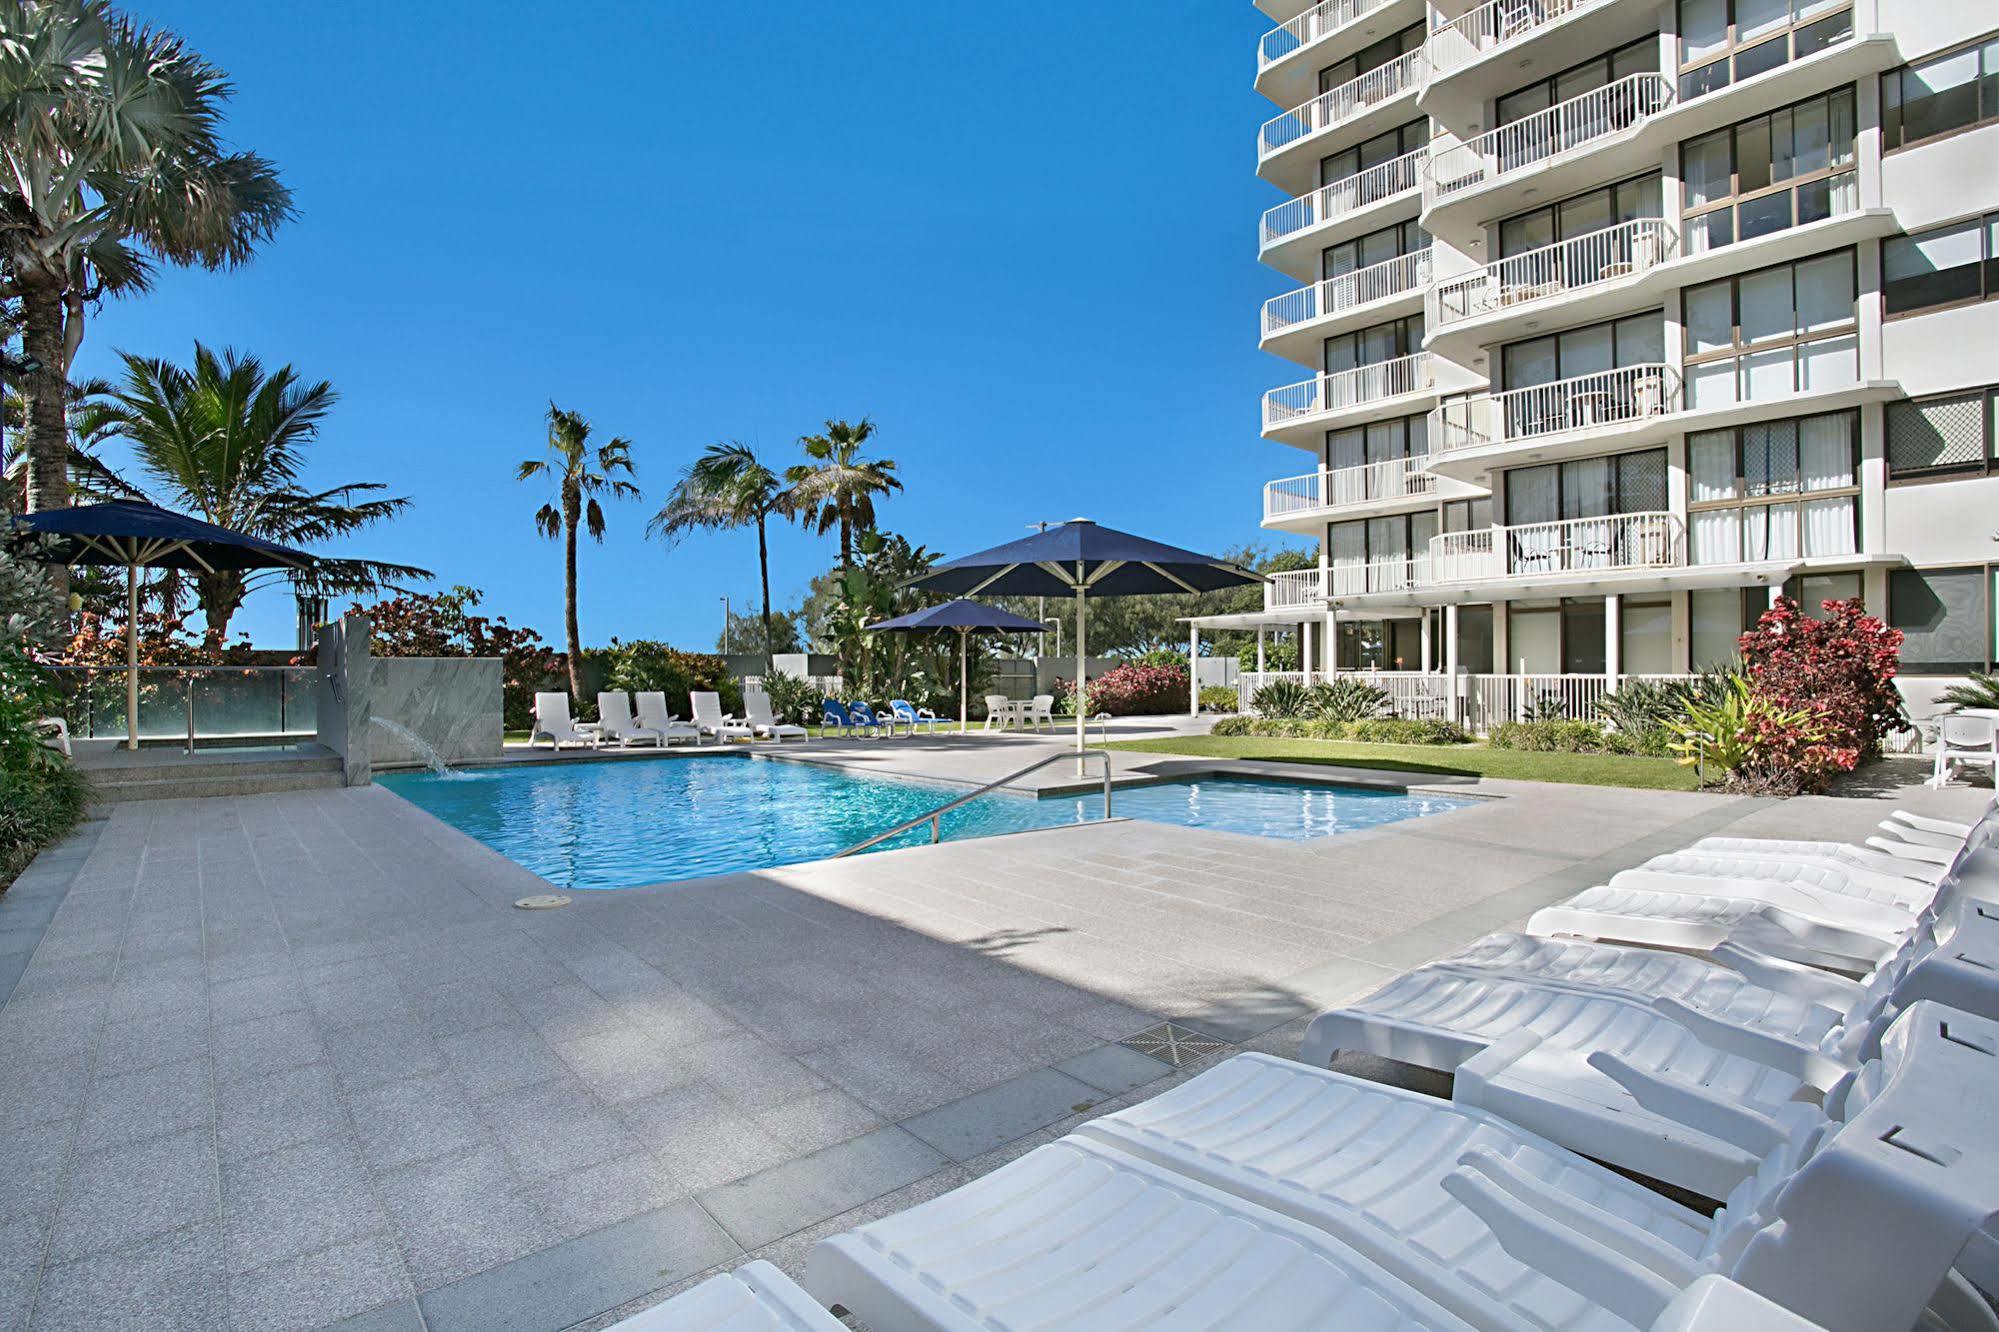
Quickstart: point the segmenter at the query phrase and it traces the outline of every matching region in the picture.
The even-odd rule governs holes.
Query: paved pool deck
[[[568,908],[529,913],[511,905],[548,885],[379,787],[120,805],[41,858],[0,901],[0,960],[25,961],[0,1013],[0,1328],[594,1328],[752,1255],[797,1273],[815,1239],[942,1192],[1066,1131],[1076,1120],[1147,1097],[1238,1048],[1293,1054],[1306,1016],[1650,856],[1710,834],[1856,837],[1889,807],[1885,799],[1789,801],[1483,781],[1475,806],[1314,843],[1289,843],[1129,821],[1028,833],[652,888],[576,894]],[[897,770],[970,780],[1044,742],[1009,740],[976,752],[938,742],[900,747]],[[1123,1043],[1169,1020],[1219,1046],[1178,1067]],[[1948,817],[1970,816],[1990,791],[1912,789],[1895,802]],[[813,745],[814,759],[887,767],[889,742]]]

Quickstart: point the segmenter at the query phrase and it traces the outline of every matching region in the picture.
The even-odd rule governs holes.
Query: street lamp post
[[[723,611],[723,621],[722,648],[725,655],[731,651],[731,619],[729,599],[726,595],[720,598]]]

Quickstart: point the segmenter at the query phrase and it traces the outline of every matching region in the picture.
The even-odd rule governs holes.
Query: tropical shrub
[[[1252,734],[1251,725],[1256,719],[1246,714],[1236,714],[1222,717],[1216,720],[1211,727],[1210,735],[1225,737],[1246,736]]]
[[[740,682],[729,674],[725,661],[720,656],[682,651],[655,640],[634,640],[625,644],[614,641],[604,652],[607,687],[615,690],[663,692],[668,710],[679,717],[691,716],[690,693],[703,691],[719,693],[724,712],[741,714],[742,694]]]
[[[31,658],[28,645],[29,620],[14,615],[0,622],[0,887],[4,887],[40,849],[67,834],[82,817],[89,792],[85,778],[66,758],[41,742],[39,719],[59,712],[60,698],[51,676]]]
[[[1883,736],[1908,724],[1894,681],[1903,635],[1865,612],[1860,599],[1823,601],[1821,618],[1812,618],[1791,598],[1780,598],[1738,642],[1744,672],[1756,695],[1780,712],[1813,714],[1826,729],[1822,740],[1792,745],[1802,766],[1803,790],[1821,789],[1826,776],[1819,771],[1828,762],[1835,770],[1852,770],[1859,762],[1878,757]]]
[[[1260,716],[1251,719],[1248,734],[1272,738],[1335,740],[1343,738],[1347,728],[1345,723],[1305,717],[1272,717]]]
[[[1467,744],[1474,738],[1462,727],[1447,720],[1376,717],[1347,722],[1343,727],[1344,737],[1357,742],[1391,744],[1426,745]]]
[[[1630,680],[1617,691],[1598,699],[1595,708],[1598,718],[1619,732],[1634,737],[1663,731],[1667,723],[1684,715],[1687,698],[1686,689],[1676,682]]]
[[[764,691],[769,698],[774,718],[780,722],[801,723],[817,723],[822,715],[820,691],[807,680],[781,672],[773,672],[763,678]]]
[[[1309,694],[1300,682],[1289,680],[1276,680],[1259,687],[1251,697],[1251,707],[1261,716],[1267,718],[1294,718],[1304,716]]]
[[[1211,685],[1202,687],[1199,693],[1199,703],[1202,710],[1223,713],[1235,713],[1239,705],[1238,691],[1234,686],[1220,685]]]
[[[1189,678],[1185,666],[1161,666],[1130,663],[1116,667],[1087,682],[1086,707],[1091,716],[1104,712],[1114,716],[1155,715],[1183,710],[1189,695]],[[1073,681],[1067,688],[1073,694]]]
[[[1999,674],[1972,673],[1968,682],[1951,686],[1938,696],[1938,701],[1959,708],[1999,709]]]
[[[1272,671],[1295,671],[1300,669],[1299,645],[1289,640],[1266,641],[1263,670]],[[1257,671],[1257,650],[1253,639],[1238,650],[1237,659],[1240,669],[1247,671]]]
[[[504,726],[520,730],[530,726],[533,695],[565,672],[565,659],[545,645],[534,629],[511,626],[503,616],[488,617],[474,612],[483,595],[478,589],[460,585],[439,593],[405,593],[359,609],[370,618],[370,652],[384,657],[496,657],[501,660]]]
[[[1171,667],[1187,670],[1188,654],[1183,650],[1163,647],[1152,647],[1133,658],[1134,662],[1141,665]]]
[[[1305,715],[1331,721],[1354,722],[1389,716],[1391,712],[1391,699],[1385,691],[1370,683],[1351,677],[1342,676],[1316,683],[1307,689],[1304,710]]]
[[[1704,786],[1716,786],[1746,794],[1789,795],[1820,790],[1841,767],[1842,752],[1832,742],[1838,728],[1812,709],[1787,705],[1768,695],[1749,676],[1735,675],[1717,700],[1693,700],[1684,718],[1668,724],[1673,737],[1668,747],[1682,766],[1696,766]]]

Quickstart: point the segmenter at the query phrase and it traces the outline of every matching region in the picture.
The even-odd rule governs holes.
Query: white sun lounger
[[[673,718],[666,705],[664,691],[638,691],[635,696],[637,715],[639,724],[659,733],[666,745],[678,740],[698,742],[701,736],[700,730],[692,724]]]
[[[1831,841],[1710,837],[1701,839],[1686,850],[1695,854],[1744,856],[1828,864],[1837,867],[1848,867],[1918,879],[1933,885],[1945,870],[1943,864],[1925,857],[1891,854],[1884,850]]]
[[[577,727],[571,717],[568,694],[558,692],[537,692],[534,696],[529,744],[531,748],[539,738],[550,739],[552,748],[559,750],[565,744],[596,746],[598,737]]]
[[[712,1277],[664,1302],[615,1323],[605,1332],[847,1332],[846,1326],[768,1261],[754,1260],[733,1271]]]
[[[748,724],[722,714],[718,693],[711,691],[694,691],[689,694],[694,723],[701,733],[721,741],[732,739],[752,740],[755,733]]]
[[[756,690],[746,690],[744,697],[747,723],[755,737],[781,741],[785,738],[794,736],[800,739],[809,739],[809,733],[803,726],[776,722],[768,695]]]
[[[647,744],[657,747],[664,746],[664,737],[660,731],[643,725],[633,718],[630,696],[624,691],[601,691],[597,696],[599,713],[599,735],[602,742],[628,747],[640,744]]]
[[[1636,882],[1639,874],[1663,874],[1726,879],[1755,879],[1802,884],[1820,890],[1913,911],[1922,910],[1935,896],[1935,886],[1902,877],[1822,864],[1772,858],[1714,855],[1690,851],[1655,856],[1634,870],[1623,871],[1609,880],[1613,884]]]

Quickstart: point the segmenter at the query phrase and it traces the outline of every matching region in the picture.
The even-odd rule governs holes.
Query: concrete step
[[[133,780],[131,773],[118,773],[120,780],[106,782],[104,773],[92,773],[93,799],[102,803],[251,795],[298,790],[339,788],[343,783],[337,759],[330,768],[276,768],[268,764],[255,771],[236,774],[217,774],[180,770],[149,780]]]

